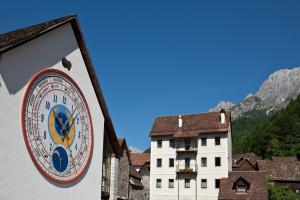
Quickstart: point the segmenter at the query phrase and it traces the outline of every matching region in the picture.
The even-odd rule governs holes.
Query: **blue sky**
[[[0,33],[70,14],[77,14],[83,31],[90,54],[104,93],[116,131],[119,137],[126,137],[128,144],[145,150],[149,145],[149,133],[153,122],[156,116],[205,112],[222,100],[238,102],[249,93],[255,93],[270,73],[282,68],[300,66],[300,1],[240,1],[213,1],[161,1],[60,1],[56,0],[47,2],[37,1],[17,1],[11,0],[1,4]]]

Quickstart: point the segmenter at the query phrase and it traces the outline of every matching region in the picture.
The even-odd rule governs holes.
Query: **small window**
[[[247,192],[247,185],[241,180],[239,180],[236,185],[236,188],[237,192],[243,193]]]
[[[175,159],[171,158],[169,160],[169,167],[174,167],[174,160]]]
[[[161,185],[162,181],[161,179],[157,179],[156,182],[156,188],[161,188],[161,187],[162,183]]]
[[[201,146],[207,146],[207,138],[201,138]]]
[[[162,159],[157,159],[157,167],[162,167]]]
[[[185,188],[190,188],[190,179],[185,179]]]
[[[190,150],[191,148],[191,139],[189,138],[185,138],[185,150]]]
[[[162,140],[157,140],[157,148],[162,148]]]
[[[207,179],[201,179],[201,188],[207,188]]]
[[[169,179],[169,188],[174,188],[174,179]]]
[[[175,140],[173,139],[172,138],[169,142],[169,147],[171,148],[175,148]]]
[[[216,137],[215,140],[215,145],[218,146],[220,145],[220,137]]]
[[[221,157],[215,157],[215,166],[221,166]]]
[[[220,186],[220,179],[215,179],[215,187],[217,190]]]
[[[208,158],[205,157],[201,158],[201,167],[207,167],[207,159]]]
[[[190,160],[192,159],[188,158],[185,158],[185,168],[190,168]]]
[[[148,167],[148,171],[150,171],[150,167]]]

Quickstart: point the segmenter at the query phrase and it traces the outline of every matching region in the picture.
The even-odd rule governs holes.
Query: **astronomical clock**
[[[65,73],[61,71],[52,69],[46,69],[35,75],[30,82],[24,96],[22,108],[22,124],[24,140],[31,159],[39,171],[49,180],[61,184],[70,184],[80,179],[87,169],[90,161],[93,148],[93,134],[92,123],[89,108],[84,96],[79,87],[73,79]]]

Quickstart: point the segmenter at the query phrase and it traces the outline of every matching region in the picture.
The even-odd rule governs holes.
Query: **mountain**
[[[142,153],[142,150],[139,149],[135,147],[131,146],[128,147],[130,152],[133,153]]]
[[[275,72],[270,75],[264,82],[258,91],[254,94],[250,94],[246,96],[244,100],[239,103],[235,104],[230,102],[221,101],[216,107],[209,111],[218,111],[222,108],[232,111],[232,119],[234,120],[240,117],[246,116],[253,111],[263,111],[264,115],[269,115],[270,113],[274,113],[279,110],[286,107],[291,100],[296,98],[300,93],[300,67],[289,69],[283,69]]]

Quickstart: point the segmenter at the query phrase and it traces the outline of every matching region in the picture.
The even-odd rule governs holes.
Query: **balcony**
[[[176,168],[176,173],[179,174],[189,174],[196,175],[197,173],[198,168],[196,164],[194,165],[188,165],[185,164],[181,165],[177,165]]]
[[[197,154],[197,149],[196,147],[192,147],[189,145],[185,145],[185,147],[183,148],[177,148],[176,152],[178,153],[176,154]]]

